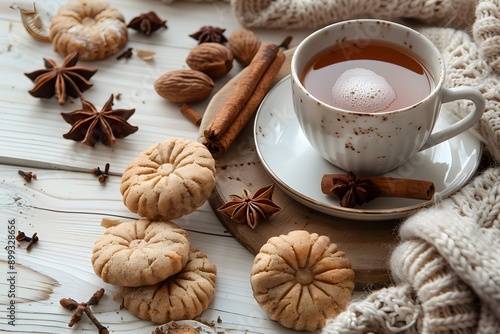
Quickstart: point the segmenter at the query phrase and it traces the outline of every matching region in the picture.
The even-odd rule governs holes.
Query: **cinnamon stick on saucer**
[[[435,185],[430,181],[411,179],[374,176],[363,176],[357,177],[351,172],[347,174],[324,174],[321,181],[321,191],[325,194],[332,194],[338,197],[340,201],[344,203],[346,207],[353,207],[354,203],[361,204],[370,200],[376,197],[394,197],[427,200],[431,200],[435,192]],[[349,196],[353,198],[344,198]]]
[[[283,52],[279,49],[277,45],[270,43],[263,43],[247,68],[226,102],[208,125],[204,132],[205,144],[215,158],[221,157],[229,147],[240,132],[253,115],[261,102],[271,87],[273,80],[278,73],[286,58]]]

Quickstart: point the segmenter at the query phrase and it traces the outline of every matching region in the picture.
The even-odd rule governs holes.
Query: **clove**
[[[26,172],[22,170],[18,170],[18,174],[23,177],[26,182],[30,182],[31,180],[35,180],[37,179],[37,175],[32,172]]]
[[[132,57],[133,53],[133,48],[129,48],[115,58],[118,60],[121,60],[122,58],[129,59]]]
[[[22,231],[18,231],[18,233],[16,237],[16,240],[20,242],[21,241],[25,241],[30,242],[32,238],[28,236],[23,232]]]
[[[26,249],[28,252],[31,251],[32,246],[39,241],[39,239],[36,232],[35,232],[31,238],[31,239],[28,244],[26,248]]]
[[[69,327],[73,327],[76,323],[80,321],[84,312],[91,321],[92,321],[98,330],[98,334],[109,334],[109,330],[98,321],[90,308],[93,305],[97,305],[104,294],[105,290],[101,288],[93,294],[91,298],[87,302],[77,303],[74,299],[70,298],[64,298],[60,299],[60,305],[65,308],[71,311],[75,310],[73,315],[68,324]]]
[[[289,46],[293,38],[293,37],[289,35],[289,36],[286,37],[283,41],[278,47],[281,49],[285,50],[289,49]]]
[[[92,174],[98,177],[98,181],[101,183],[103,183],[105,182],[107,178],[109,173],[110,165],[109,163],[106,163],[104,171],[102,170],[98,167],[92,169]]]
[[[38,238],[36,231],[32,236],[32,237],[27,236],[24,232],[20,231],[18,231],[18,233],[16,237],[16,240],[20,242],[22,241],[29,242],[26,248],[27,251],[29,252],[33,246],[33,245],[39,241],[39,236]]]

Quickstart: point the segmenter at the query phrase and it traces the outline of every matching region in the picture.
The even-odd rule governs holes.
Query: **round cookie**
[[[95,272],[105,282],[120,286],[133,287],[156,284],[177,273],[185,266],[189,258],[190,244],[187,232],[172,222],[152,221],[141,219],[136,221],[122,223],[106,230],[103,236],[97,239],[94,245],[91,261]]]
[[[128,40],[128,34],[127,27],[124,21],[124,16],[116,9],[110,8],[108,3],[100,1],[80,0],[76,1],[72,1],[60,7],[57,13],[53,18],[51,22],[49,35],[52,42],[54,51],[66,55],[74,51],[78,51],[80,60],[96,60],[106,58],[115,54],[125,46]]]
[[[251,273],[251,284],[254,296],[259,305],[269,314],[270,318],[277,321],[285,327],[297,330],[313,331],[323,327],[327,318],[334,317],[346,308],[352,297],[354,272],[351,268],[351,263],[328,237],[305,231],[299,230],[277,237],[270,238],[266,244],[262,246],[253,263]]]
[[[151,321],[155,323],[165,323],[171,321],[194,319],[207,309],[215,294],[216,272],[216,267],[207,257],[204,253],[193,247],[191,247],[188,263],[180,272],[155,285],[134,288],[128,287],[124,287],[120,290],[123,297],[123,304],[126,309],[143,320]]]
[[[215,162],[211,154],[203,144],[186,139],[178,138],[172,138],[162,142],[154,144],[138,155],[127,167],[122,177],[120,189],[124,203],[130,211],[152,220],[172,220],[191,213],[207,201],[215,185]]]

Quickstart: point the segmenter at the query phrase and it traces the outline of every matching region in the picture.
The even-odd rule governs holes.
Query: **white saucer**
[[[403,217],[422,207],[433,203],[451,194],[465,184],[473,175],[479,166],[482,150],[482,143],[474,136],[467,132],[419,153],[402,166],[384,175],[386,176],[427,180],[434,182],[436,190],[434,198],[430,201],[395,198],[377,198],[372,201],[353,208],[342,208],[335,197],[323,194],[320,188],[320,184],[323,174],[332,173],[347,173],[328,162],[316,153],[305,137],[300,128],[292,106],[290,77],[288,76],[273,87],[263,101],[256,115],[254,127],[254,135],[257,152],[265,169],[286,194],[306,206],[329,215],[356,220],[385,220]],[[451,123],[442,114],[436,125],[436,130],[443,128]]]

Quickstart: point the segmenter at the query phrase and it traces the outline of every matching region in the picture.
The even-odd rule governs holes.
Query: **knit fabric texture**
[[[335,0],[231,0],[236,15],[242,24],[249,27],[284,28],[317,28],[332,23],[348,19],[370,17],[390,20],[408,18],[421,21],[431,25],[459,28],[466,28],[471,24],[474,16],[474,0],[468,0]]]
[[[373,292],[365,299],[353,302],[349,305],[348,309],[334,319],[329,319],[323,330],[324,334],[356,333],[500,333],[500,250],[497,246],[500,236],[500,169],[491,167],[478,176],[457,193],[430,208],[421,210],[405,221],[400,228],[401,242],[392,253],[390,266],[396,285],[391,287]]]

